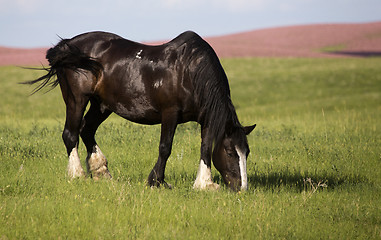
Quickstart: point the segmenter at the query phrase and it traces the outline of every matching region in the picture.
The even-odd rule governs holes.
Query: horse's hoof
[[[172,189],[173,188],[172,185],[166,182],[164,182],[161,184],[164,188],[168,189]]]
[[[220,186],[220,185],[217,184],[212,182],[213,183],[211,183],[206,186],[206,189],[211,190],[219,190]]]
[[[68,170],[68,173],[67,174],[70,179],[83,178],[85,178],[86,177],[85,172],[81,169],[77,170],[79,169],[75,169],[74,171]]]
[[[163,181],[161,182],[157,181],[153,181],[150,183],[147,184],[152,188],[150,189],[164,187],[166,189],[171,189],[173,188],[172,185],[167,183],[168,182]]]
[[[213,182],[208,182],[210,183],[202,184],[203,185],[195,184],[193,185],[193,189],[198,190],[219,190],[220,187],[221,186]]]
[[[112,179],[112,177],[110,173],[107,168],[107,167],[104,166],[100,168],[95,171],[92,172],[91,175],[94,180],[105,179]]]

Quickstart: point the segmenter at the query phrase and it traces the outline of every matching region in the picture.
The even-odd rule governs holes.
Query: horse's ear
[[[248,135],[253,131],[256,126],[256,124],[255,124],[251,126],[244,127],[244,131],[246,135]]]

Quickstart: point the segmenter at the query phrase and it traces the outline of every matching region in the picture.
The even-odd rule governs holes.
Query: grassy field
[[[229,78],[233,101],[243,125],[257,123],[257,127],[249,137],[251,152],[248,163],[249,191],[236,194],[225,188],[218,191],[193,191],[192,186],[199,162],[200,128],[195,122],[179,126],[174,141],[173,150],[166,169],[166,180],[174,186],[172,190],[146,188],[145,181],[158,156],[159,126],[144,126],[131,123],[113,115],[100,128],[97,134],[98,143],[109,160],[109,167],[114,179],[97,181],[86,179],[69,180],[66,176],[67,156],[61,137],[65,115],[63,102],[58,88],[45,94],[39,93],[29,97],[32,88],[17,83],[35,78],[42,73],[12,67],[0,67],[0,163],[0,239],[230,239],[381,239],[381,59],[224,59],[223,64]],[[214,179],[218,184],[222,181],[217,171],[212,169]],[[84,165],[85,149],[81,142],[80,154]]]

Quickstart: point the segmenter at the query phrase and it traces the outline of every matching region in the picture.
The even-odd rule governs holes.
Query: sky
[[[171,39],[186,30],[192,30],[203,36],[216,36],[272,27],[309,24],[332,23],[360,23],[381,21],[381,0],[0,0],[0,46],[15,47],[50,47],[56,44],[60,38],[70,38],[82,33],[90,31],[103,31],[112,32],[129,39],[140,42],[148,42]]]

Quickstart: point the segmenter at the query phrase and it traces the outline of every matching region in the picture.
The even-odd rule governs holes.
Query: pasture
[[[0,67],[0,239],[254,239],[381,239],[381,59],[299,59],[256,58],[252,59],[223,59],[222,63],[229,79],[233,102],[242,125],[257,123],[257,127],[248,138],[251,150],[247,165],[249,188],[247,192],[235,193],[225,188],[218,191],[196,191],[192,189],[200,159],[200,128],[195,122],[178,126],[166,171],[166,180],[174,186],[172,190],[146,188],[146,180],[157,158],[160,127],[133,124],[113,114],[97,131],[97,140],[108,160],[113,180],[68,179],[66,175],[67,155],[61,136],[65,118],[65,109],[59,88],[30,96],[31,87],[17,84],[40,76],[42,72],[12,67]],[[80,142],[80,154],[83,167],[86,155],[85,146]],[[218,172],[212,167],[213,181],[223,184]]]

